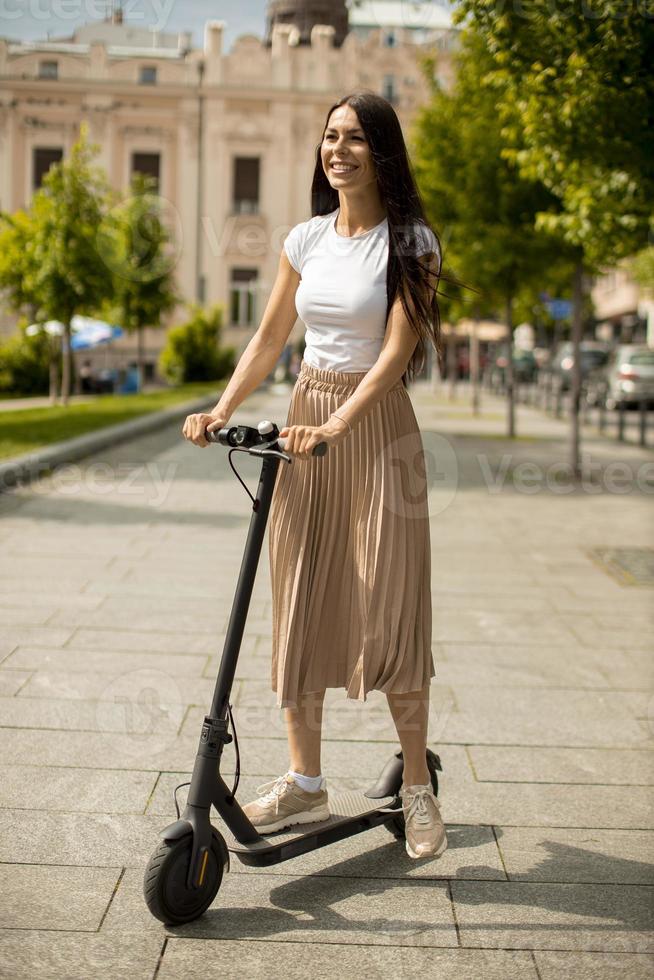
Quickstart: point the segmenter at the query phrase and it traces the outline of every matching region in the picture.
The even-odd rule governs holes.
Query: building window
[[[140,84],[145,84],[152,85],[157,83],[157,68],[154,66],[144,65],[140,66],[139,81]]]
[[[158,191],[160,179],[160,154],[155,152],[134,152],[132,156],[131,174],[138,173],[152,177],[156,181],[156,185],[154,189]]]
[[[249,268],[233,268],[231,272],[230,293],[230,320],[232,325],[239,326],[254,326],[256,318],[256,294],[258,270]]]
[[[233,184],[233,209],[235,213],[243,213],[256,214],[259,210],[260,161],[258,157],[236,157],[234,161]]]
[[[43,60],[39,62],[38,71],[38,78],[45,79],[56,80],[58,77],[58,62],[50,60]]]
[[[63,152],[62,148],[48,147],[35,147],[33,151],[33,174],[32,183],[34,191],[38,190],[43,183],[43,179],[53,164],[61,161],[63,157]]]
[[[382,94],[384,98],[392,104],[397,103],[397,93],[395,83],[395,76],[391,74],[387,75],[384,75]]]

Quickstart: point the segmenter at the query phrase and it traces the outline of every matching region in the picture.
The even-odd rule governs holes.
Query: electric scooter
[[[178,819],[160,832],[161,842],[149,860],[144,877],[144,897],[151,914],[167,925],[178,925],[198,919],[212,904],[230,865],[230,853],[249,866],[270,866],[383,824],[397,839],[404,839],[404,821],[401,797],[403,762],[401,750],[390,757],[375,783],[365,792],[345,792],[329,797],[329,819],[261,836],[238,804],[235,796],[240,774],[240,759],[236,730],[229,701],[277,473],[281,460],[293,464],[292,456],[284,452],[284,442],[275,423],[263,420],[256,428],[238,424],[205,434],[207,440],[229,448],[229,463],[252,500],[252,515],[211,706],[202,726],[191,782],[177,785],[173,796]],[[243,451],[262,460],[257,496],[253,497],[232,463],[232,454]],[[231,791],[222,778],[220,768],[223,747],[234,740],[237,770]],[[443,770],[438,756],[427,748],[427,761],[434,793],[438,793],[437,771]],[[181,817],[176,791],[186,784],[189,788],[186,806]],[[210,822],[212,804],[225,825],[220,833]],[[323,456],[328,448],[324,441],[314,448],[313,456]]]

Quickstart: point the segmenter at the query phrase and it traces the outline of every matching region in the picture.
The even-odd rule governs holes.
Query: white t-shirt
[[[345,237],[337,232],[335,226],[339,212],[338,208],[329,214],[316,216],[293,227],[284,241],[284,249],[291,265],[302,277],[296,293],[296,308],[299,316],[306,326],[304,360],[317,368],[346,372],[368,371],[378,359],[385,335],[387,298],[386,283],[389,243],[388,218],[374,228],[357,236]],[[437,240],[431,230],[416,222],[414,226],[418,244],[416,255],[434,252],[440,255]]]

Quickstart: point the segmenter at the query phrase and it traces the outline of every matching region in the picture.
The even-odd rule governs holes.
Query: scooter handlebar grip
[[[312,451],[312,456],[323,456],[327,452],[328,444],[325,442],[321,442],[314,447]],[[278,440],[278,444],[283,451],[285,448],[285,440],[282,436]]]

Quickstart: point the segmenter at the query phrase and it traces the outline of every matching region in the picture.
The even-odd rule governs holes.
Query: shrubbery
[[[19,333],[0,344],[0,393],[15,395],[39,395],[48,393],[49,385],[49,346],[51,342],[48,336],[44,333],[29,337],[22,328]]]
[[[219,343],[222,326],[222,307],[216,306],[208,310],[194,304],[191,308],[191,319],[185,324],[169,329],[166,344],[160,355],[159,366],[162,374],[173,384],[180,384],[188,382],[221,380],[234,370],[236,350],[233,346],[221,347]]]

